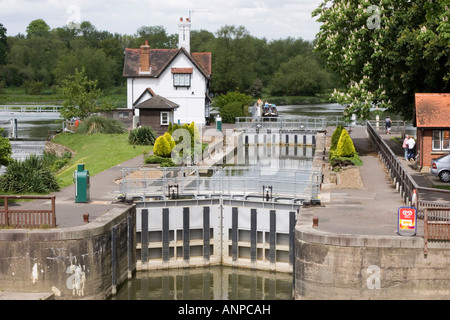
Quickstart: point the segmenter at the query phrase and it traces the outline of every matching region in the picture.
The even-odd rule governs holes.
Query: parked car
[[[444,182],[450,182],[450,152],[449,154],[441,156],[437,158],[432,160],[431,165],[430,173],[435,176],[439,177],[440,180]]]

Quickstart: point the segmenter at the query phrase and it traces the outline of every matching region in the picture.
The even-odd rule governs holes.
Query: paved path
[[[353,127],[350,133],[356,149],[364,164],[359,169],[363,187],[357,188],[340,188],[330,181],[330,172],[325,172],[325,179],[321,193],[322,206],[306,208],[303,212],[310,213],[319,218],[319,225],[317,229],[338,234],[369,235],[385,235],[392,236],[397,235],[397,220],[398,208],[404,205],[399,194],[395,189],[390,180],[384,167],[367,136],[365,127]],[[325,170],[329,170],[327,156],[325,162]]]

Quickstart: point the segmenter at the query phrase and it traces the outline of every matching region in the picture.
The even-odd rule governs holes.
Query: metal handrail
[[[404,202],[410,205],[416,205],[417,210],[420,212],[423,218],[423,209],[428,207],[449,207],[450,205],[432,201],[421,200],[426,192],[430,192],[447,194],[450,199],[450,191],[419,186],[395,155],[391,149],[381,137],[377,133],[370,122],[371,121],[367,121],[367,130],[369,139],[372,143],[379,154],[388,171],[390,176],[397,188],[400,192]],[[416,196],[415,203],[411,203],[414,193]]]
[[[126,168],[122,169],[122,179],[120,183],[120,193],[124,195],[135,194],[144,195],[169,195],[169,187],[176,185],[178,194],[188,194],[186,193],[215,195],[240,194],[245,196],[262,194],[263,186],[273,186],[273,196],[285,196],[294,199],[317,200],[322,180],[322,174],[320,170],[313,170],[309,169],[299,170],[278,169],[247,167],[206,167],[190,166],[186,167],[147,169]],[[249,170],[247,178],[238,174],[237,170]],[[155,177],[151,172],[157,172],[161,174]],[[207,176],[202,175],[208,171],[211,173]]]

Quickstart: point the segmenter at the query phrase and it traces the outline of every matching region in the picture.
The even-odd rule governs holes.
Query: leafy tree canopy
[[[432,92],[441,93],[450,91],[450,18],[450,0],[435,1],[421,0],[385,0],[365,1],[325,0],[312,14],[322,25],[317,37],[316,49],[326,61],[329,68],[339,74],[345,87],[334,91],[334,97],[338,102],[347,106],[347,117],[356,114],[363,118],[368,118],[370,108],[376,105],[408,118],[412,118],[414,105],[414,93],[419,92]]]
[[[60,112],[61,116],[66,119],[70,119],[76,117],[83,119],[94,113],[101,111],[107,111],[115,108],[107,100],[100,105],[99,106],[97,101],[101,91],[97,86],[97,80],[89,80],[85,74],[85,70],[84,67],[81,71],[75,70],[75,75],[70,75],[62,81],[62,85],[60,88],[64,100],[62,108]]]

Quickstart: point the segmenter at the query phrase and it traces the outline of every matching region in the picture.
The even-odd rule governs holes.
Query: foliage
[[[142,156],[143,150],[149,146],[133,146],[128,143],[128,133],[118,134],[100,134],[84,135],[76,133],[61,133],[56,135],[52,142],[63,145],[74,151],[74,152],[68,164],[63,169],[58,171],[57,176],[60,186],[63,187],[73,184],[73,173],[76,169],[78,164],[84,164],[91,176],[138,156]]]
[[[330,150],[336,150],[341,134],[343,129],[344,129],[342,125],[338,125],[332,135],[331,140]]]
[[[171,147],[171,143],[167,138],[167,136],[163,135],[157,138],[154,144],[153,151],[154,154],[158,156],[165,157],[170,157],[172,149]]]
[[[7,35],[6,36],[7,30],[0,22],[0,66],[6,64],[6,58],[8,50]]]
[[[155,155],[151,155],[144,158],[144,163],[147,164],[153,164],[157,163],[160,164],[161,167],[176,167],[177,165],[172,160],[172,159]]]
[[[98,133],[107,134],[118,134],[125,133],[127,130],[123,123],[116,119],[106,117],[97,115],[93,115],[84,119],[80,124],[77,130],[78,133],[83,134],[94,134]]]
[[[11,156],[12,154],[12,150],[11,145],[8,138],[6,138],[2,137],[2,133],[4,132],[4,128],[0,128],[0,168],[3,164],[3,166],[7,166],[12,160]]]
[[[27,35],[27,37],[38,36],[44,36],[48,34],[50,30],[50,28],[48,24],[42,19],[38,19],[30,22],[26,29]]]
[[[448,1],[408,0],[380,0],[373,2],[366,1],[324,0],[313,14],[322,25],[317,37],[316,51],[320,53],[330,69],[338,73],[345,87],[341,90],[335,90],[333,95],[338,103],[347,105],[346,115],[349,119],[354,113],[362,118],[368,119],[370,109],[374,104],[391,112],[402,115],[406,118],[412,118],[414,105],[414,93],[419,92],[431,92],[442,93],[450,91],[450,49],[448,45],[450,37],[450,13]]]
[[[102,111],[109,111],[115,108],[111,103],[105,102],[100,106],[97,105],[97,100],[101,92],[97,87],[97,81],[89,80],[85,74],[85,70],[84,68],[80,71],[76,70],[74,75],[69,75],[66,79],[62,81],[62,86],[60,87],[61,93],[64,99],[63,105],[60,111],[61,116],[66,119],[70,119],[76,117],[83,119],[94,113]]]
[[[329,152],[329,161],[333,168],[345,166],[350,165],[355,165],[360,166],[363,164],[355,148],[352,140],[347,131],[340,125],[338,125],[333,133],[331,140],[331,144]]]
[[[248,116],[248,107],[251,101],[251,97],[245,94],[236,91],[234,92],[230,92],[226,94],[222,94],[214,99],[214,104],[219,107],[219,110],[223,123],[234,123],[236,117],[243,117]]]
[[[57,172],[69,163],[71,158],[72,158],[72,153],[68,151],[64,155],[60,157],[55,154],[51,153],[44,153],[42,156],[42,161],[44,162],[45,166],[49,168],[52,172]]]
[[[293,96],[297,95],[312,96],[319,93],[324,89],[329,86],[331,76],[326,70],[322,69],[317,59],[310,55],[297,55],[297,56],[281,64],[280,68],[275,73],[270,84],[270,90],[272,95],[286,95]]]
[[[23,161],[16,160],[14,159],[8,166],[4,175],[0,176],[0,189],[7,192],[22,194],[28,194],[32,193],[45,194],[55,191],[58,191],[60,187],[54,175],[50,169],[40,157],[32,154]]]
[[[150,127],[142,126],[142,127],[131,130],[129,134],[128,139],[129,143],[133,145],[154,145],[156,138],[156,132]]]
[[[339,157],[352,157],[356,152],[353,142],[347,131],[348,130],[342,129],[341,133],[336,149],[336,156]]]

